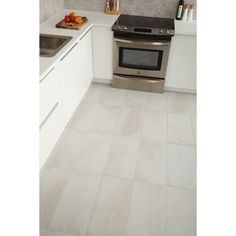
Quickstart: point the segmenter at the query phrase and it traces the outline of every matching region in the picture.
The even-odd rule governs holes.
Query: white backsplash
[[[120,5],[121,13],[125,14],[140,15],[150,16],[163,17],[175,17],[177,5],[179,0],[120,0]],[[103,12],[105,5],[105,0],[40,0],[40,22],[42,22],[53,16],[55,14],[60,10],[64,8],[71,9],[86,10]],[[184,2],[192,3],[196,4],[196,0],[188,0]]]
[[[176,13],[176,10],[179,0],[120,0],[121,12],[121,13],[125,14],[140,15],[150,16],[163,17],[175,17]],[[105,5],[105,0],[64,0],[65,6],[65,8],[72,9],[88,10],[95,11],[104,11]],[[184,2],[191,3],[196,3],[196,0],[188,0]]]
[[[55,14],[60,10],[64,8],[64,0],[40,0],[40,22],[42,22],[48,19],[54,15],[52,14]]]

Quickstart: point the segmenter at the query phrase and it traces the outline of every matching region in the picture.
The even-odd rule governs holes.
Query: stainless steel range
[[[112,87],[154,92],[162,92],[164,88],[165,78],[171,41],[171,39],[174,35],[174,19],[166,18],[161,18],[138,16],[124,15],[120,15],[112,28],[114,32],[113,53],[113,76]]]

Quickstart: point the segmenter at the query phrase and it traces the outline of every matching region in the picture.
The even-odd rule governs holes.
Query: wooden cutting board
[[[85,17],[82,18],[83,22],[80,24],[72,22],[74,23],[66,23],[64,20],[64,19],[60,21],[60,22],[56,24],[56,28],[70,29],[77,30],[78,30],[89,20]]]

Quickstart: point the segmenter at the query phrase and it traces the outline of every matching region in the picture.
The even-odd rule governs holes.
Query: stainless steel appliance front
[[[165,77],[168,59],[170,46],[170,41],[146,41],[129,39],[119,38],[114,38],[113,45],[113,71],[114,75],[118,75],[120,76],[125,75],[145,77],[152,79],[152,78],[159,79],[164,79]]]

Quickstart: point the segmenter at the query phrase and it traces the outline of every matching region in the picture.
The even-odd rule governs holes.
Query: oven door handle
[[[114,41],[119,42],[127,43],[132,44],[144,45],[149,46],[170,46],[170,43],[168,42],[153,42],[143,41],[127,40],[118,38],[114,38]]]

